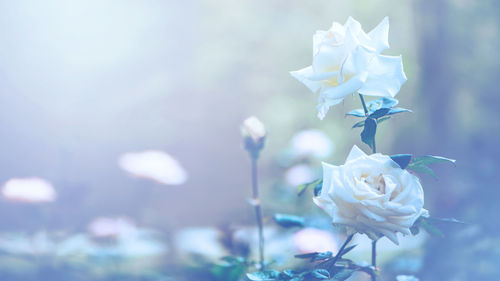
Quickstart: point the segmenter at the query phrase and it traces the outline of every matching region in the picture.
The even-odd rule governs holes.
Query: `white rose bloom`
[[[393,243],[398,244],[397,231],[406,234],[411,234],[409,229],[420,216],[429,214],[423,207],[424,203],[424,193],[418,178],[400,167],[387,155],[378,154],[367,155],[354,145],[344,165],[334,166],[323,162],[323,184],[320,196],[314,198],[315,203],[333,218],[333,224],[345,226],[349,234],[357,232],[367,234],[371,239],[375,240],[382,236],[387,236]]]
[[[324,118],[330,106],[340,103],[344,97],[355,92],[370,96],[393,97],[399,92],[401,86],[407,79],[403,69],[401,56],[385,56],[379,54],[389,47],[388,39],[389,23],[387,16],[382,20],[380,24],[367,34],[363,31],[359,22],[350,17],[343,26],[335,21],[328,31],[317,31],[313,38],[313,61],[311,66],[290,73],[313,92],[319,92],[318,116],[320,120]]]

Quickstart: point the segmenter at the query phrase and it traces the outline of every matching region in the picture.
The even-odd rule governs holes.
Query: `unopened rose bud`
[[[252,157],[257,158],[261,149],[263,148],[265,140],[267,133],[264,125],[259,119],[254,116],[252,116],[246,119],[245,119],[242,125],[241,130],[242,135],[244,138],[245,145],[245,149],[248,150]]]

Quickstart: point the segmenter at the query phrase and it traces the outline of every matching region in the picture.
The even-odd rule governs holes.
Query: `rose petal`
[[[320,95],[320,97],[318,99],[318,103],[317,108],[318,112],[317,117],[321,120],[323,120],[327,113],[330,107],[342,102],[343,100],[343,98],[335,99],[331,99],[327,98],[322,95]]]
[[[351,150],[346,160],[346,162],[362,157],[367,155],[358,147],[359,146],[354,145]]]
[[[362,30],[361,24],[357,21],[351,17],[349,16],[344,25],[345,28],[349,30],[355,35],[357,36],[360,32],[364,32]]]
[[[306,76],[307,79],[313,81],[319,81],[332,79],[337,76],[340,72],[341,71],[332,71],[332,72],[314,73],[312,75]]]
[[[318,51],[320,44],[327,43],[325,44],[333,45],[337,45],[343,41],[345,37],[345,33],[346,31],[344,27],[338,23],[334,21],[331,27],[328,31],[324,31],[320,30],[316,32],[313,36],[313,55],[315,55]]]
[[[384,222],[387,220],[384,217],[380,216],[373,212],[372,212],[367,208],[359,208],[359,209],[362,213],[364,215],[369,219],[374,220],[378,222]]]
[[[371,39],[370,46],[376,49],[377,53],[379,53],[388,48],[389,48],[388,38],[389,28],[389,20],[387,16],[377,25],[377,26],[368,33],[368,35]]]
[[[333,100],[342,99],[346,96],[351,94],[359,90],[363,85],[366,80],[368,73],[364,72],[360,74],[353,77],[347,81],[343,83],[338,86],[329,88],[323,91],[321,94],[326,100]]]
[[[392,231],[381,229],[380,232],[395,244],[398,245],[399,245],[399,241],[396,233]]]
[[[375,50],[364,46],[359,45],[355,47],[342,65],[341,70],[341,75],[344,77],[351,77],[359,73],[364,72],[371,63],[374,57],[377,56]]]
[[[309,80],[307,77],[314,75],[314,70],[313,72],[312,66],[311,66],[295,71],[291,71],[290,74],[295,78],[302,83],[313,92],[317,92],[320,88],[321,86],[321,82],[313,81]]]
[[[399,91],[401,87],[407,80],[403,67],[401,56],[384,56],[380,55],[373,58],[373,59],[367,68],[368,76],[362,86],[358,91],[359,93],[372,96],[395,97]]]
[[[343,62],[347,56],[349,51],[345,48],[344,44],[334,46],[325,44],[320,44],[318,48],[318,52],[314,55],[312,65],[314,72],[317,73],[339,71],[341,66]]]

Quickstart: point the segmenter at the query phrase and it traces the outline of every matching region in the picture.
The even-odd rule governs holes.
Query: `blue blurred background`
[[[355,121],[343,115],[360,104],[355,97],[333,108],[323,122],[316,118],[316,97],[287,73],[310,64],[313,32],[328,29],[333,21],[343,22],[351,15],[369,31],[386,15],[390,20],[389,55],[402,54],[408,80],[397,97],[401,105],[415,112],[396,117],[384,124],[377,134],[378,151],[388,154],[404,153],[440,155],[457,159],[457,167],[437,166],[438,180],[422,175],[427,207],[436,217],[454,217],[472,223],[466,226],[442,225],[447,238],[409,237],[400,249],[387,245],[387,254],[382,246],[379,254],[385,280],[394,280],[395,274],[414,274],[424,280],[498,280],[500,257],[499,185],[495,175],[499,167],[498,80],[500,72],[500,1],[444,0],[395,1],[381,0],[327,1],[270,0],[264,1],[193,0],[183,1],[0,1],[0,178],[3,196],[0,205],[0,280],[185,280],[217,280],[206,268],[227,254],[253,255],[254,221],[252,209],[245,199],[251,196],[248,157],[243,149],[239,128],[243,119],[254,114],[264,122],[270,134],[260,164],[261,180],[269,258],[277,260],[278,267],[294,263],[292,255],[304,249],[338,244],[344,238],[334,232],[320,245],[310,246],[293,231],[280,229],[269,219],[276,211],[309,216],[317,227],[308,230],[325,229],[328,219],[311,204],[310,194],[296,198],[295,186],[320,176],[320,161],[342,163],[353,143],[369,151],[359,140],[359,131],[350,128]],[[366,253],[362,249],[358,253],[362,259]]]

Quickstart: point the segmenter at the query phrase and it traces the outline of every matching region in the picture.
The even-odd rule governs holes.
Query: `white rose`
[[[381,52],[389,47],[388,40],[389,22],[386,16],[380,24],[367,34],[363,31],[359,22],[349,17],[343,26],[335,22],[328,31],[317,31],[313,38],[313,61],[311,66],[290,73],[291,75],[307,86],[312,92],[319,92],[318,117],[322,120],[330,107],[341,102],[345,96],[357,92],[365,95],[387,97],[394,97],[399,91],[401,86],[407,79],[403,69],[401,56],[388,56],[380,55]]]
[[[387,236],[393,243],[398,244],[397,232],[410,235],[410,228],[420,215],[427,215],[427,211],[423,209],[424,201],[424,193],[418,178],[400,167],[387,155],[378,154],[367,155],[354,145],[344,165],[334,166],[323,162],[323,184],[320,196],[314,198],[315,203],[333,218],[333,224],[345,226],[350,234],[356,232],[367,234],[371,239],[375,240],[382,236]]]

